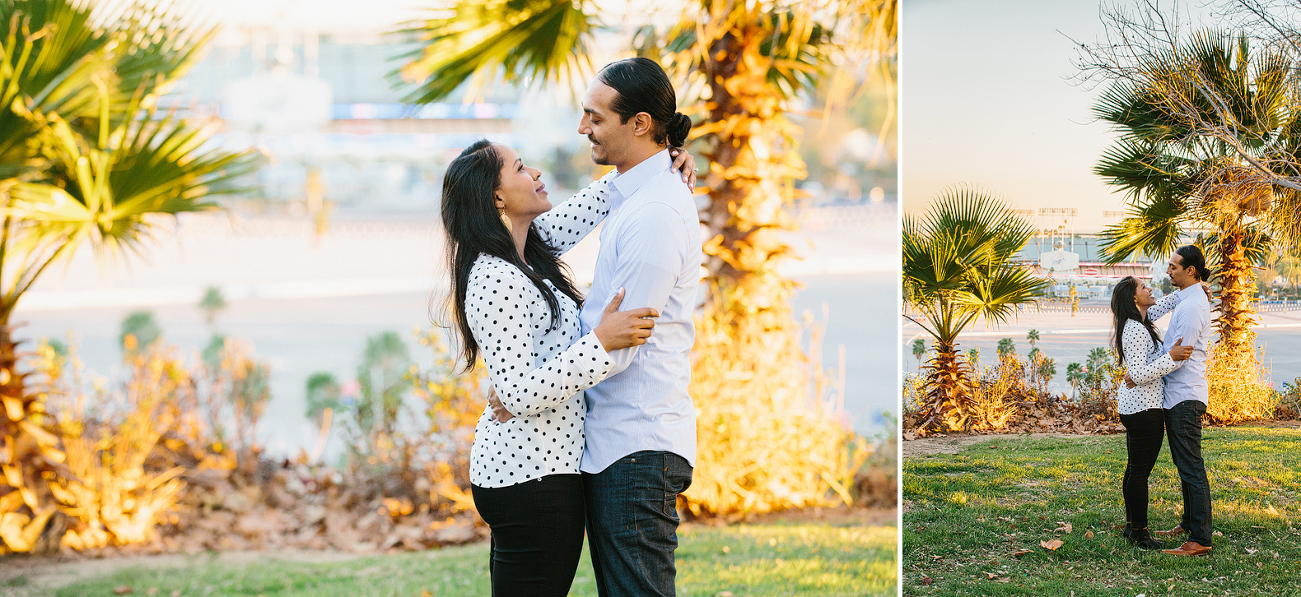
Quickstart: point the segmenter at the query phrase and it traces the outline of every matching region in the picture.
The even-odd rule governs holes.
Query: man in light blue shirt
[[[1157,533],[1169,536],[1189,533],[1188,539],[1181,547],[1163,551],[1170,555],[1193,556],[1210,553],[1212,545],[1211,505],[1209,485],[1201,450],[1202,418],[1208,406],[1207,351],[1211,336],[1211,308],[1209,299],[1201,284],[1209,275],[1202,251],[1195,245],[1180,246],[1171,257],[1167,270],[1172,283],[1180,289],[1163,342],[1166,352],[1180,339],[1184,345],[1193,347],[1192,354],[1180,368],[1166,375],[1163,404],[1167,436],[1173,460],[1179,472],[1183,501],[1183,512],[1180,524],[1170,531]]]
[[[613,368],[607,379],[586,391],[585,447],[580,467],[584,477],[590,552],[601,597],[674,596],[677,496],[689,486],[696,455],[695,408],[687,392],[701,262],[701,240],[697,210],[689,188],[671,168],[670,147],[681,147],[691,126],[689,119],[676,111],[676,93],[662,68],[652,60],[636,58],[612,63],[601,70],[583,98],[584,115],[578,131],[589,138],[594,162],[615,166],[619,174],[611,181],[610,212],[602,227],[593,283],[580,316],[585,332],[599,323],[604,305],[621,287],[625,292],[621,308],[653,307],[661,314],[646,344],[612,352]]]

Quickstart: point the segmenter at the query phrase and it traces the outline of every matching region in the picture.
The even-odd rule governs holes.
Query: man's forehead
[[[599,81],[594,81],[589,87],[582,100],[582,105],[585,112],[600,114],[606,112],[615,90],[607,85]]]

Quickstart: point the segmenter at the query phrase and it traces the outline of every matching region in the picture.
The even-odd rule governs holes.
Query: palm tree
[[[912,354],[918,362],[919,369],[921,365],[921,359],[926,353],[925,341],[919,338],[912,342]]]
[[[1055,375],[1057,370],[1054,359],[1041,356],[1035,363],[1038,384],[1041,390],[1045,389]]]
[[[1048,283],[1011,262],[1031,236],[1033,227],[1010,210],[1003,201],[986,191],[959,186],[941,192],[928,212],[921,217],[904,216],[902,231],[904,301],[920,315],[910,318],[931,335],[935,355],[927,365],[926,400],[919,411],[918,430],[964,429],[969,412],[970,391],[969,366],[960,360],[955,346],[959,333],[979,316],[991,323],[1005,322],[1016,313],[1016,306],[1032,302]]]
[[[1116,84],[1103,95],[1094,109],[1100,118],[1113,124],[1121,135],[1094,170],[1112,185],[1128,192],[1129,217],[1105,230],[1102,246],[1106,261],[1116,263],[1136,254],[1167,255],[1193,233],[1216,270],[1211,279],[1221,285],[1220,345],[1234,357],[1255,356],[1251,298],[1255,287],[1252,265],[1262,259],[1272,244],[1291,248],[1301,243],[1301,192],[1265,172],[1277,164],[1293,176],[1301,157],[1301,97],[1291,80],[1293,66],[1277,48],[1253,52],[1245,36],[1237,37],[1221,32],[1201,31],[1179,48],[1160,53],[1141,67],[1142,76]]]
[[[1067,365],[1066,374],[1066,381],[1072,385],[1072,397],[1074,398],[1079,384],[1085,380],[1087,375],[1087,371],[1085,367],[1079,363],[1071,363]]]
[[[174,112],[161,111],[159,101],[189,68],[214,30],[190,23],[167,2],[130,1],[104,5],[97,14],[87,2],[75,0],[0,0],[0,219],[0,393],[7,415],[0,420],[0,461],[0,496],[21,489],[22,503],[0,512],[19,533],[5,533],[0,550],[26,551],[54,511],[47,478],[65,473],[58,441],[38,393],[30,390],[16,368],[19,354],[9,323],[17,303],[43,273],[87,244],[106,258],[142,249],[147,232],[158,216],[214,208],[207,196],[230,188],[225,184],[248,168],[247,156],[204,147],[211,135]]]
[[[1040,339],[1040,332],[1036,329],[1030,329],[1027,333],[1026,338],[1028,342],[1031,346],[1033,350]]]
[[[1014,341],[1010,338],[1002,338],[998,343],[997,348],[997,352],[1000,359],[1005,359],[1008,355],[1015,354],[1016,352]]]

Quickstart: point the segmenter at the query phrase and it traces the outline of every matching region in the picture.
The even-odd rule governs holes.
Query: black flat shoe
[[[1128,522],[1124,528],[1123,533],[1124,537],[1132,544],[1143,549],[1156,550],[1163,549],[1166,545],[1161,541],[1157,540],[1152,537],[1147,527],[1136,529],[1132,528]]]

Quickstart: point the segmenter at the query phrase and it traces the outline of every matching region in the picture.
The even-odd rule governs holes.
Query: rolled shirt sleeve
[[[1127,371],[1134,382],[1141,385],[1146,384],[1160,378],[1178,368],[1180,363],[1173,360],[1167,351],[1150,362],[1146,362],[1154,345],[1151,336],[1141,322],[1133,320],[1126,321],[1122,339],[1125,355],[1124,359]]]
[[[557,406],[567,397],[591,387],[606,377],[614,363],[593,333],[587,334],[565,350],[536,366],[534,341],[529,314],[530,303],[542,297],[529,298],[527,292],[534,283],[513,268],[502,267],[475,271],[470,280],[466,300],[466,315],[475,339],[481,350],[492,385],[505,408],[514,416],[521,417],[538,413]]]

